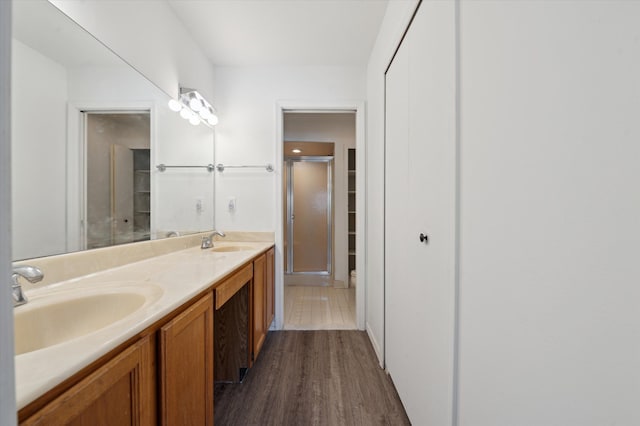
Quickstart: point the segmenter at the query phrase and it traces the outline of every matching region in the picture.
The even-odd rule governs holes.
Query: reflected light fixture
[[[302,152],[300,149],[296,148],[292,150],[292,152],[297,154]]]
[[[193,125],[197,125],[201,122],[210,127],[215,126],[218,122],[218,118],[215,109],[197,90],[188,88],[180,88],[180,95],[178,99],[173,99],[169,100],[168,105],[171,110],[175,112],[179,112],[181,117],[189,121]]]
[[[182,104],[178,101],[174,99],[170,99],[168,104],[170,109],[175,112],[180,112],[182,108]]]

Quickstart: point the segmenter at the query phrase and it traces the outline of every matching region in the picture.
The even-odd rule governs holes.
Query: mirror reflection
[[[19,260],[213,229],[213,185],[214,173],[205,168],[170,168],[160,172],[156,164],[199,166],[213,164],[213,130],[203,125],[194,126],[167,107],[168,96],[47,1],[14,2],[12,58],[12,208],[13,260]]]

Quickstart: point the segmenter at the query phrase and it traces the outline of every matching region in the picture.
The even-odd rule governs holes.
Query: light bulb
[[[207,122],[212,126],[214,126],[219,123],[217,122],[219,121],[217,116],[214,114],[212,114],[207,120]]]
[[[190,96],[189,106],[192,110],[196,112],[200,111],[203,107],[202,101],[199,99],[194,95]]]
[[[204,120],[207,120],[211,115],[211,114],[208,108],[204,108],[199,111],[199,113],[200,117]]]
[[[170,99],[168,103],[168,105],[171,110],[175,112],[179,112],[182,108],[182,104],[176,100],[174,99]]]
[[[189,119],[190,124],[194,125],[195,126],[199,124],[200,123],[200,119],[197,114],[193,114]]]
[[[300,153],[302,152],[301,150],[296,148],[297,149],[293,149],[292,152],[298,154],[296,153]]]
[[[192,110],[191,112],[188,108],[184,107],[180,112],[180,116],[185,119],[190,119],[192,115]]]

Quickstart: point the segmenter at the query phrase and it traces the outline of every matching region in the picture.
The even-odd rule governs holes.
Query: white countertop
[[[31,290],[24,286],[25,293],[31,302],[34,306],[47,297],[69,294],[77,296],[84,292],[94,294],[99,287],[108,291],[126,286],[152,284],[153,299],[130,315],[106,327],[89,334],[53,346],[15,356],[16,387],[17,409],[22,408],[116,347],[155,323],[260,253],[273,246],[273,242],[258,242],[220,243],[216,242],[215,246],[236,245],[249,246],[251,250],[231,252],[215,252],[194,247],[159,256],[74,279]],[[16,307],[16,312],[24,307]]]

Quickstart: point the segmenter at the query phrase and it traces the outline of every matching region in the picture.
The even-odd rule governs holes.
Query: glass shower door
[[[324,274],[331,274],[332,246],[331,230],[332,224],[332,206],[331,169],[332,157],[302,157],[287,160],[287,192],[288,234],[287,273]]]

